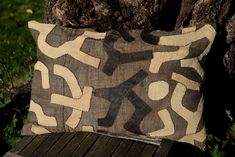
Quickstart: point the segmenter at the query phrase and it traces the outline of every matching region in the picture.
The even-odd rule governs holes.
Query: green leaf
[[[216,157],[224,157],[225,153],[224,151],[220,150],[219,149],[218,145],[216,145],[214,149],[210,150],[210,152],[211,156]]]
[[[0,94],[0,109],[5,107],[6,105],[7,104],[11,102],[11,101],[10,97],[5,94],[1,93]]]
[[[229,117],[230,121],[233,121],[233,117],[231,115],[231,111],[230,110],[226,110],[227,116]]]
[[[20,137],[20,130],[18,130],[16,129],[16,125],[18,121],[17,117],[16,119],[16,114],[14,114],[14,116],[12,118],[11,124],[10,122],[4,129],[4,135],[6,139],[6,142],[11,146],[13,146],[19,141]]]
[[[235,140],[235,123],[233,123],[228,132],[229,136],[234,140]]]

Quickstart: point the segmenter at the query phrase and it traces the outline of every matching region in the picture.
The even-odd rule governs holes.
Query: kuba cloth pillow
[[[172,32],[158,31],[149,32],[141,30],[119,31],[114,30],[101,33],[86,29],[75,29],[62,27],[51,24],[45,24],[34,21],[29,21],[29,27],[38,47],[37,61],[35,68],[32,86],[31,100],[28,117],[28,122],[23,129],[23,134],[28,135],[49,133],[56,132],[65,132],[84,131],[102,133],[114,136],[129,138],[151,142],[155,142],[163,138],[190,143],[195,145],[201,147],[206,137],[202,115],[203,107],[203,96],[201,90],[204,72],[201,65],[210,49],[216,33],[212,26],[207,24],[201,27],[193,27],[181,29]]]

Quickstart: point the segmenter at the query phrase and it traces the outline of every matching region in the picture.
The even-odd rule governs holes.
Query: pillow
[[[71,132],[80,131],[101,133],[113,136],[134,139],[154,143],[164,138],[189,143],[203,148],[203,143],[206,137],[204,124],[202,116],[203,106],[203,97],[201,89],[204,72],[201,66],[210,49],[216,33],[212,26],[207,24],[201,27],[193,27],[181,29],[171,32],[159,31],[147,32],[149,31],[135,30],[126,31],[120,30],[114,30],[102,33],[87,29],[75,29],[62,27],[51,24],[45,24],[34,21],[30,21],[28,25],[33,37],[37,43],[38,48],[37,61],[35,68],[32,85],[31,101],[28,116],[28,123],[24,126],[22,131],[24,135],[42,134],[56,132]]]

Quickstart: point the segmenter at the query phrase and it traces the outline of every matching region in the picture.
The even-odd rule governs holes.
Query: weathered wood
[[[48,139],[48,135],[39,135],[41,136],[36,136],[23,150],[19,152],[19,155],[26,156],[31,156],[31,155],[39,146],[44,140],[46,140],[47,137]]]
[[[85,156],[88,157],[99,156],[102,152],[101,153],[102,149],[100,149],[100,146],[106,146],[106,143],[107,145],[109,139],[111,138],[107,136],[100,136],[94,144],[89,151]]]
[[[173,142],[173,143],[170,150],[169,150],[167,154],[168,154],[167,157],[176,157],[181,156],[194,157],[198,157],[211,156],[209,155],[205,155],[203,151],[202,151],[198,148],[192,145],[184,143],[178,142]],[[156,151],[160,151],[162,150],[158,150]],[[158,157],[157,153],[156,156]]]
[[[173,141],[165,139],[161,142],[161,144],[155,154],[154,157],[167,157],[170,150],[173,144]]]
[[[90,133],[79,146],[73,153],[72,156],[76,157],[77,156],[84,156],[89,150],[100,136],[101,135]]]
[[[65,157],[69,156],[102,157],[124,157],[122,156],[133,157],[137,156],[146,157],[152,157],[158,148],[158,146],[130,140],[111,137],[94,133],[79,133],[62,133],[48,134],[36,136],[27,136],[22,139],[18,144],[18,145],[5,155],[4,157],[30,156],[45,157],[58,156]],[[168,147],[168,150],[170,150],[170,146],[165,143],[165,147]]]
[[[55,144],[58,139],[59,141],[59,138],[63,135],[61,134],[55,133],[57,134],[51,134],[51,135],[49,134],[46,140],[43,141],[40,145],[31,155],[32,156],[43,157],[46,152],[48,152],[49,149]]]
[[[60,152],[75,135],[77,133],[62,133],[62,135],[58,141],[50,148],[46,154],[44,154],[44,157],[49,157],[54,156]]]
[[[97,151],[95,151],[95,156],[98,157],[110,157],[113,152],[118,147],[121,142],[121,139],[117,138],[111,137],[105,145],[102,146],[104,147],[100,147],[99,145],[99,150]]]
[[[3,156],[6,157],[23,157],[23,156],[15,154],[15,153],[8,152]]]
[[[141,153],[140,156],[143,157],[152,157],[158,148],[158,146],[147,144],[145,144],[144,148]]]
[[[124,157],[129,150],[133,143],[133,141],[123,140],[122,141],[115,151],[113,152],[112,157]]]
[[[37,136],[25,136],[25,137],[21,139],[19,143],[17,143],[17,145],[9,151],[12,153],[18,153],[23,150],[26,146],[30,144],[30,142]]]
[[[78,132],[80,133],[76,133],[74,137],[68,142],[70,143],[67,143],[65,147],[62,149],[61,150],[56,156],[60,156],[62,157],[67,156],[71,156],[72,154],[75,150],[82,142],[88,135],[90,133],[86,133],[82,132],[84,133]]]
[[[126,156],[133,157],[139,156],[139,155],[142,151],[144,148],[145,144],[143,143],[138,142],[134,142],[127,153]]]

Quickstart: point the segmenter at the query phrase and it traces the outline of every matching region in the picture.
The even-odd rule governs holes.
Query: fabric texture
[[[201,89],[204,72],[202,66],[204,60],[210,49],[216,33],[212,26],[208,25],[180,29],[172,32],[158,31],[149,32],[141,30],[119,31],[115,30],[101,33],[86,29],[75,29],[62,27],[51,24],[45,24],[31,21],[27,24],[38,46],[37,62],[35,68],[32,85],[31,101],[28,116],[28,123],[22,128],[23,135],[29,135],[59,132],[69,132],[82,131],[95,132],[115,136],[135,139],[154,143],[160,139],[164,138],[189,143],[203,148],[203,143],[206,137],[205,129],[202,115],[203,109],[203,97]]]

